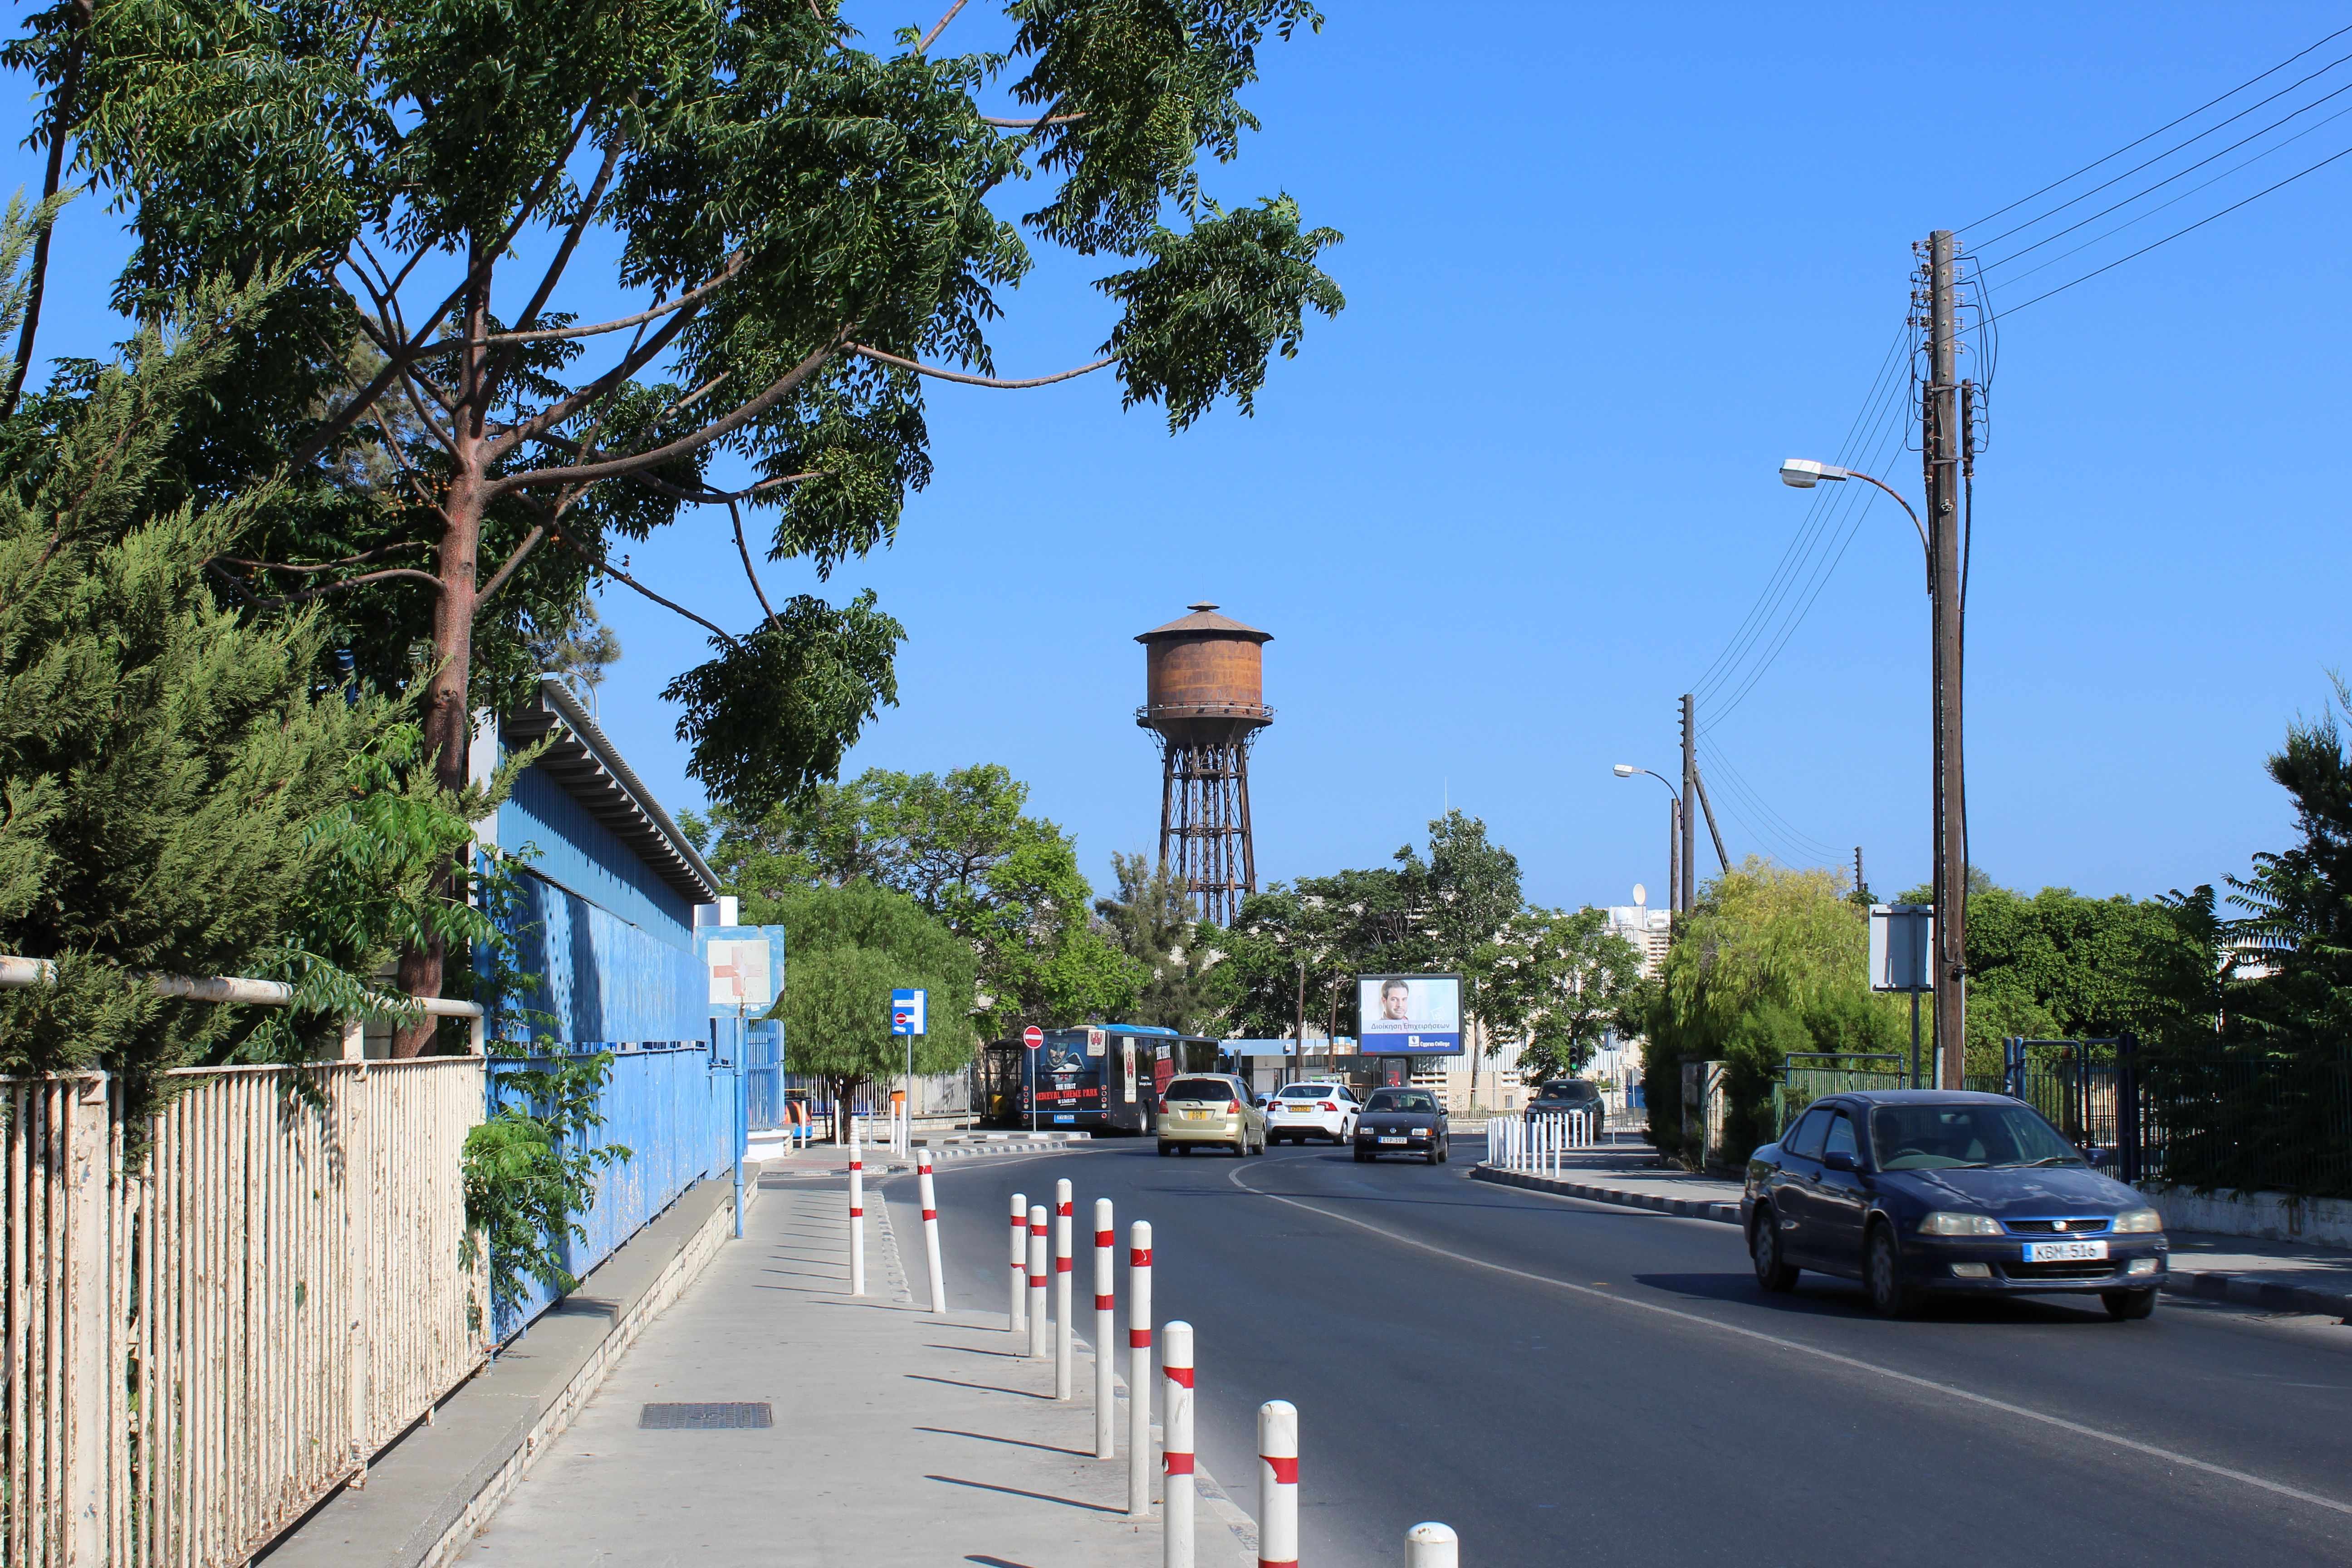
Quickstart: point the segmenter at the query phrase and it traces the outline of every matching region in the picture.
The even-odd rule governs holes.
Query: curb
[[[1637,1193],[1501,1169],[1482,1163],[1470,1172],[1473,1179],[1566,1195],[1617,1205],[1642,1208],[1666,1214],[1737,1225],[1742,1223],[1738,1204],[1676,1198]]]
[[[2221,1301],[2268,1310],[2332,1316],[2352,1322],[2352,1292],[2322,1290],[2263,1279],[2221,1270],[2170,1268],[2159,1286],[2165,1293]],[[1534,1175],[1480,1164],[1469,1173],[1473,1179],[1580,1198],[1590,1201],[1738,1225],[1742,1223],[1738,1204],[1669,1198]]]

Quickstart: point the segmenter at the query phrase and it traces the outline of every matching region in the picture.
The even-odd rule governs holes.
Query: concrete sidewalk
[[[843,1192],[777,1174],[747,1215],[747,1229],[641,1338],[458,1560],[468,1564],[860,1564],[862,1568],[972,1562],[1011,1568],[1145,1567],[1161,1561],[1161,1524],[1126,1517],[1127,1460],[1092,1458],[1091,1357],[1078,1354],[1074,1402],[1055,1403],[1051,1362],[1028,1362],[998,1315],[918,1310],[907,1283],[926,1293],[919,1235],[894,1246],[881,1196],[868,1188],[868,1297],[845,1295],[847,1220]],[[1221,1495],[1198,1515],[1199,1558],[1204,1568],[1238,1568],[1254,1555]],[[757,1422],[762,1406],[772,1424],[662,1429],[663,1405],[735,1405],[699,1419]]]
[[[2165,1290],[2274,1310],[2315,1313],[2352,1320],[2352,1250],[2177,1230],[2170,1233],[2171,1253]],[[1742,1184],[1662,1167],[1655,1159],[1612,1153],[1568,1154],[1558,1178],[1506,1171],[1483,1163],[1472,1173],[1478,1179],[1599,1202],[1738,1225]]]

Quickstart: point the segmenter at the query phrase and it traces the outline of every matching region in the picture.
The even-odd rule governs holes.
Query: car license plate
[[[1052,1120],[1056,1123],[1074,1123],[1076,1116],[1069,1114],[1056,1114]]]
[[[1409,1140],[1403,1136],[1380,1136],[1377,1141],[1380,1144],[1405,1144]]]
[[[2108,1244],[2103,1240],[2083,1240],[2079,1241],[2031,1242],[2024,1244],[2024,1262],[2042,1262],[2103,1260],[2108,1258]]]

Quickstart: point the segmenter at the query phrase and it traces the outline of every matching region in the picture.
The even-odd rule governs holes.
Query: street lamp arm
[[[1890,486],[1874,477],[1857,470],[1847,470],[1847,475],[1852,478],[1864,480],[1892,497],[1903,509],[1914,523],[1923,547],[1932,559],[1932,549],[1919,516],[1901,493]]]
[[[1626,764],[1616,764],[1613,770],[1620,777],[1629,777],[1640,773],[1654,778],[1666,787],[1670,795],[1679,808],[1681,798],[1671,781],[1652,770],[1635,767]]]

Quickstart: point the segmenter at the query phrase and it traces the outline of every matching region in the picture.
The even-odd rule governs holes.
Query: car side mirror
[[[1826,1169],[1846,1173],[1857,1173],[1860,1168],[1858,1161],[1853,1153],[1841,1150],[1827,1152],[1823,1157],[1823,1164]]]

